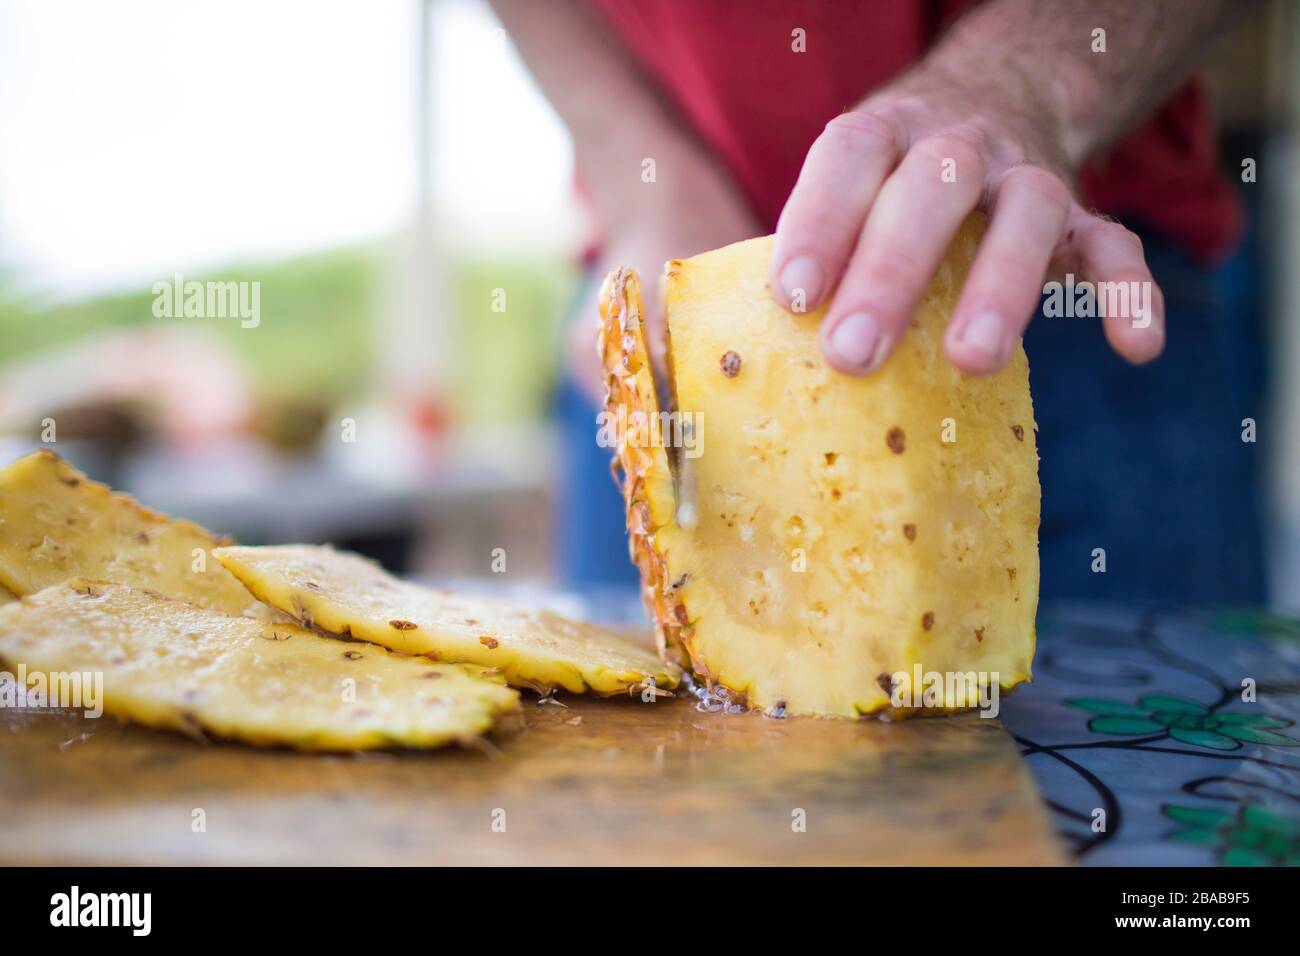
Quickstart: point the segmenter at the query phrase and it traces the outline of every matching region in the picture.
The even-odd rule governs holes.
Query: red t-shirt
[[[773,0],[587,0],[643,68],[730,171],[762,220],[773,229],[810,146],[827,122],[919,59],[954,14],[971,5],[968,0],[878,0],[868,4],[843,0],[803,0],[798,4]],[[1221,168],[1207,98],[1199,83],[1189,80],[1153,115],[1080,172],[1084,206],[1154,229],[1203,263],[1228,255],[1240,236],[1243,218],[1240,200]],[[792,51],[793,29],[803,28],[807,53]]]

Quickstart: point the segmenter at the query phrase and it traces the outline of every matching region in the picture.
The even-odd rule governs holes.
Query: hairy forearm
[[[642,179],[643,161],[654,160],[656,182],[663,182],[677,202],[689,203],[690,193],[713,186],[727,189],[721,172],[708,152],[692,136],[598,20],[576,0],[555,0],[543,4],[532,0],[491,0],[493,8],[510,34],[525,63],[572,134],[577,165],[601,219],[609,229],[623,222],[645,222],[664,211],[664,196],[656,196]]]
[[[1196,65],[1203,52],[1249,4],[1240,0],[990,0],[959,20],[925,60],[925,67],[974,84],[989,84],[1023,99],[1027,109],[1040,110],[1058,125],[1059,142],[1075,168],[1157,106]]]

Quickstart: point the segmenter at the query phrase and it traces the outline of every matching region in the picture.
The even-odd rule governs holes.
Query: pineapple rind
[[[46,589],[0,610],[0,659],[10,671],[23,664],[29,674],[102,673],[103,708],[108,715],[158,728],[208,734],[261,746],[287,746],[303,750],[352,750],[393,747],[433,747],[470,740],[489,730],[500,716],[519,710],[518,694],[489,671],[396,654],[370,644],[340,641],[294,625],[231,616],[147,591],[109,582],[80,579]]]
[[[996,672],[1003,689],[1029,679],[1037,589],[1038,491],[1033,426],[1023,351],[1018,349],[1007,370],[988,378],[963,377],[942,356],[943,329],[969,268],[984,223],[977,215],[962,229],[895,354],[878,374],[864,379],[841,375],[826,367],[815,340],[822,312],[792,315],[774,303],[765,286],[773,239],[753,240],[668,265],[666,292],[675,401],[681,411],[701,415],[707,425],[704,452],[678,480],[694,484],[699,522],[688,529],[676,524],[669,502],[649,535],[635,528],[639,486],[671,466],[666,460],[642,462],[620,447],[624,470],[644,480],[625,484],[633,549],[664,644],[672,646],[675,632],[697,674],[746,696],[752,705],[797,714],[854,716],[889,708],[894,673],[922,671]],[[636,314],[636,285],[616,276],[606,290],[606,312]],[[946,696],[937,711],[961,709],[978,701]],[[733,351],[739,358],[739,374],[724,374],[721,359]],[[611,402],[643,399],[619,393],[619,375],[611,374]],[[940,440],[946,418],[956,423],[956,442]]]
[[[687,644],[691,635],[682,604],[673,598],[680,585],[669,578],[662,549],[656,545],[656,533],[675,522],[676,499],[669,457],[662,442],[655,443],[648,428],[635,428],[633,413],[643,413],[646,422],[657,422],[660,409],[645,332],[639,281],[634,271],[620,268],[606,276],[601,292],[598,349],[607,374],[606,410],[618,430],[612,467],[615,480],[625,498],[630,557],[641,573],[643,601],[655,625],[656,643],[663,660],[682,667],[692,658]]]

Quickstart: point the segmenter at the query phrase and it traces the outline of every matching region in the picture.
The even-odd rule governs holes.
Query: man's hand
[[[663,191],[654,212],[609,231],[601,253],[600,277],[615,267],[631,266],[640,276],[650,352],[658,375],[664,372],[665,328],[661,290],[664,263],[671,259],[685,258],[761,234],[763,230],[733,186],[708,171],[689,172],[683,165],[680,175],[690,177],[691,183],[678,182],[672,191]],[[604,401],[605,373],[597,353],[597,331],[599,275],[573,316],[567,336],[566,357],[570,376],[596,402]]]
[[[973,375],[993,373],[1006,364],[1038,303],[1048,271],[1070,271],[1091,282],[1142,282],[1148,314],[1105,315],[1104,332],[1115,351],[1135,364],[1158,356],[1164,343],[1164,303],[1133,232],[1082,209],[1070,190],[1077,165],[1177,83],[1190,52],[1216,26],[1223,4],[1217,0],[1196,0],[1169,8],[1171,0],[1153,0],[1137,14],[1129,4],[997,0],[967,17],[915,70],[830,123],[811,148],[779,223],[770,285],[787,308],[812,310],[835,291],[821,327],[822,348],[832,366],[849,374],[870,374],[889,358],[962,220],[977,207],[990,213],[990,224],[945,337],[946,352],[955,366]],[[1093,27],[1111,25],[1111,52],[1094,54],[1088,45]]]
[[[519,51],[573,134],[578,168],[603,230],[602,267],[632,266],[641,277],[653,359],[662,358],[663,328],[658,288],[664,263],[671,258],[684,258],[763,233],[735,184],[701,143],[681,126],[680,121],[581,0],[555,0],[544,5],[526,0],[491,0],[495,10],[515,39]],[[568,334],[567,362],[576,382],[596,401],[603,399],[604,377],[596,351],[598,284],[574,319]],[[651,182],[642,178],[647,159],[655,161],[656,175]]]

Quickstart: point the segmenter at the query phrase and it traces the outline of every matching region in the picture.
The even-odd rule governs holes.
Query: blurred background
[[[513,581],[554,582],[560,529],[553,506],[560,455],[551,419],[561,378],[561,326],[581,290],[581,259],[592,231],[575,196],[571,145],[561,124],[524,71],[504,31],[481,0],[391,0],[381,3],[227,0],[5,2],[0,3],[0,463],[43,444],[146,503],[246,541],[331,541],[369,553],[399,571],[443,578],[485,576],[505,565]],[[1241,187],[1253,215],[1249,247],[1270,361],[1259,445],[1271,462],[1272,593],[1279,607],[1300,608],[1300,331],[1292,304],[1300,300],[1300,150],[1293,104],[1300,103],[1300,18],[1293,2],[1266,2],[1219,44],[1207,73],[1217,101],[1227,167],[1257,159],[1258,181]],[[260,312],[255,323],[235,317],[158,317],[154,289],[194,281],[257,283]]]

